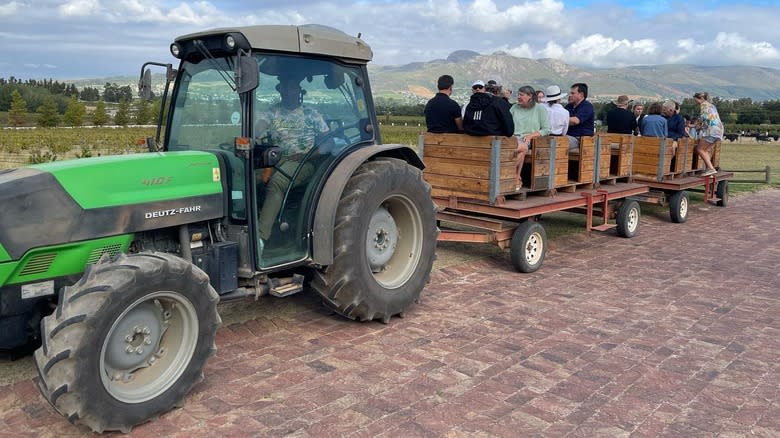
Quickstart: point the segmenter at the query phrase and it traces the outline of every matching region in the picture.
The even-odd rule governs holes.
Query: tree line
[[[750,98],[744,98],[732,100],[727,100],[714,97],[713,101],[727,129],[736,130],[741,127],[747,130],[759,129],[759,125],[775,125],[780,124],[780,100],[754,101]],[[414,116],[423,117],[425,103],[419,103],[411,104],[400,99],[384,98],[376,98],[375,104],[378,115],[383,117],[392,116]],[[679,102],[681,114],[694,117],[698,116],[698,104],[691,98],[686,98]],[[607,112],[614,107],[614,103],[592,100],[597,118],[605,123]],[[642,101],[646,109],[651,101]]]

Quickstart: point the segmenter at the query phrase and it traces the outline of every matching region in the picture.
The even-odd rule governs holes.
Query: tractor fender
[[[377,157],[389,157],[401,159],[420,169],[424,169],[424,164],[416,152],[406,145],[396,144],[387,144],[383,145],[374,145],[358,149],[353,152],[343,159],[333,170],[325,183],[316,207],[312,236],[312,262],[321,265],[330,265],[333,261],[333,229],[335,224],[336,212],[342,193],[348,181],[358,167],[367,161]]]

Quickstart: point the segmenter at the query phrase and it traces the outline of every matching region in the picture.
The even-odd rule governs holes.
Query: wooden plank
[[[472,178],[452,178],[451,176],[434,174],[425,174],[424,178],[432,187],[445,188],[450,188],[455,190],[473,193],[489,193],[489,185],[490,183],[488,179]],[[514,177],[510,178],[499,180],[499,192],[506,193],[514,192]]]
[[[429,158],[455,158],[469,161],[489,163],[491,159],[490,150],[482,148],[446,145],[424,145],[424,162]],[[500,151],[500,162],[507,162],[515,160],[516,150],[507,148]]]
[[[447,188],[435,187],[431,187],[431,197],[443,197],[447,198],[451,196],[455,196],[469,199],[473,199],[488,202],[490,201],[489,195],[486,193],[474,193],[462,191],[455,190]]]
[[[517,140],[514,136],[510,137],[484,136],[473,136],[465,134],[441,134],[425,133],[423,136],[424,146],[446,146],[465,147],[485,149],[491,149],[493,140],[498,138],[501,143],[501,150],[505,149],[516,150],[517,144]]]
[[[448,175],[458,177],[477,178],[490,179],[490,168],[489,164],[481,164],[457,159],[439,158],[430,158],[425,162],[426,166],[423,174],[433,174]],[[499,178],[514,178],[515,172],[515,161],[502,164],[499,170]]]
[[[685,171],[692,171],[694,163],[695,147],[696,145],[694,141],[688,141],[688,148],[686,152],[686,156]]]

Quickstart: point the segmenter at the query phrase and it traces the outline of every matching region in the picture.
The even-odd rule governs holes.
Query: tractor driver
[[[259,168],[256,172],[257,178],[261,178],[266,184],[265,198],[259,216],[260,252],[265,242],[271,237],[273,224],[279,212],[285,193],[295,175],[295,187],[304,185],[311,177],[315,169],[311,163],[301,164],[308,151],[316,145],[316,139],[330,130],[323,117],[314,109],[301,104],[305,93],[300,84],[302,78],[298,76],[280,77],[276,90],[280,93],[281,101],[259,115],[255,127],[255,136],[265,143],[281,148],[281,160],[269,175]]]

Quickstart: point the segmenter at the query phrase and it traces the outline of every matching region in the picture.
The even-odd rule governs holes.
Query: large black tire
[[[434,206],[430,196],[430,185],[423,180],[421,171],[399,159],[382,158],[361,164],[347,183],[338,204],[334,232],[334,259],[332,264],[315,272],[310,285],[323,297],[324,304],[347,318],[363,321],[378,319],[386,323],[394,315],[403,313],[414,303],[429,280],[435,253],[437,231]]]
[[[219,299],[206,274],[191,263],[170,254],[146,252],[132,255],[121,255],[112,261],[105,260],[88,268],[79,283],[62,289],[57,310],[42,321],[42,347],[35,352],[34,359],[40,377],[39,386],[45,398],[72,423],[84,425],[97,432],[116,429],[127,433],[134,426],[152,419],[182,403],[185,396],[193,386],[203,378],[202,370],[207,360],[216,350],[214,339],[221,321],[216,308]]]
[[[638,234],[640,225],[641,212],[639,204],[636,200],[630,199],[622,203],[617,212],[616,219],[616,227],[617,233],[620,237],[631,238]]]
[[[688,192],[684,190],[673,192],[669,197],[669,206],[670,218],[673,223],[683,223],[687,221],[690,203]]]
[[[512,263],[515,269],[520,272],[527,273],[533,272],[540,268],[543,262],[546,252],[547,247],[546,240],[546,233],[543,226],[535,221],[525,221],[516,228],[510,243],[510,255]]]
[[[718,182],[716,189],[716,195],[718,199],[716,205],[722,207],[726,207],[728,204],[729,195],[728,184],[728,180],[722,180]]]

